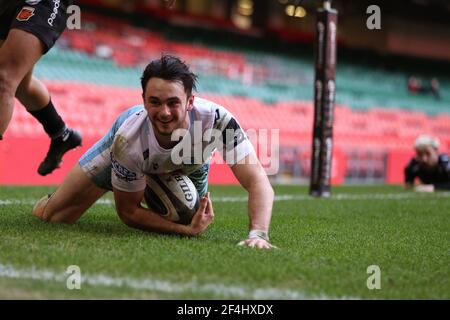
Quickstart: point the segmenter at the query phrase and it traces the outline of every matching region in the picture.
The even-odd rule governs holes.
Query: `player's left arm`
[[[439,165],[441,166],[442,178],[443,181],[434,184],[435,189],[438,190],[450,190],[450,157],[446,154],[440,156],[440,161]]]
[[[275,248],[270,243],[268,237],[274,197],[274,191],[262,166],[253,151],[243,159],[232,166],[231,169],[240,183],[247,191],[249,195],[248,205],[249,225],[250,232],[248,238],[238,244],[260,248]]]

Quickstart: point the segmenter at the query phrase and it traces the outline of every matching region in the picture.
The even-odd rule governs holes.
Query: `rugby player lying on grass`
[[[237,179],[248,192],[249,236],[239,244],[259,248],[272,248],[268,237],[274,194],[265,171],[256,156],[252,145],[238,123],[226,109],[210,101],[192,96],[192,91],[196,86],[196,77],[178,57],[163,55],[160,59],[152,61],[146,68],[141,79],[144,104],[130,108],[119,116],[108,133],[84,154],[67,175],[62,185],[51,196],[42,198],[35,206],[33,214],[46,221],[72,224],[107,191],[113,191],[117,213],[123,222],[131,227],[156,232],[195,236],[201,234],[213,220],[214,215],[212,204],[207,192],[208,184],[209,164],[214,145],[221,153]],[[194,216],[190,225],[183,225],[169,221],[141,206],[148,174],[160,174],[178,171],[188,176],[196,187],[201,198],[200,207]],[[176,164],[173,160],[175,154],[179,154],[180,146],[187,147],[189,154],[183,154],[183,163]],[[198,154],[190,152],[201,149],[200,161],[192,161]],[[196,132],[200,125],[202,138],[195,137]],[[174,133],[184,130],[185,134],[180,134],[174,142]]]
[[[436,190],[450,190],[450,156],[444,153],[439,154],[439,139],[426,135],[421,135],[416,140],[414,146],[416,155],[404,169],[405,181],[405,187],[408,189],[413,189],[418,192],[432,192]],[[416,178],[420,179],[420,184],[414,185]]]

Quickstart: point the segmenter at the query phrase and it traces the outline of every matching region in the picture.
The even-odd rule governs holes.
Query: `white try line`
[[[257,300],[282,299],[302,300],[307,299],[336,299],[322,294],[313,296],[294,290],[265,287],[252,289],[241,286],[236,286],[217,283],[200,283],[193,281],[182,283],[148,278],[140,279],[112,277],[102,274],[87,274],[81,273],[81,290],[83,285],[113,287],[127,287],[137,290],[142,290],[172,294],[193,293],[211,295],[215,297],[228,298],[255,299]],[[14,279],[22,279],[59,282],[65,287],[69,274],[56,272],[49,270],[40,270],[36,268],[24,269],[20,269],[10,265],[0,264],[0,277]],[[358,299],[351,297],[342,297],[341,299]]]
[[[425,194],[409,192],[397,193],[377,194],[373,193],[369,194],[334,194],[328,199],[324,199],[324,201],[338,201],[349,200],[353,201],[362,200],[394,200],[417,199],[423,200],[441,198],[450,198],[450,192],[438,192],[430,194]],[[317,200],[317,198],[306,195],[300,195],[284,194],[284,195],[275,195],[275,201],[308,201]],[[34,205],[38,199],[0,199],[0,206],[19,205]],[[215,197],[211,194],[212,202],[247,202],[249,197],[241,196],[227,196]],[[104,198],[97,201],[95,204],[100,205],[114,205],[114,201],[108,198]]]

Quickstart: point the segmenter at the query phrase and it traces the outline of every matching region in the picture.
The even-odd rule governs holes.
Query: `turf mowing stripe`
[[[393,200],[416,199],[421,199],[450,198],[450,192],[439,192],[432,194],[432,198],[427,196],[431,194],[403,193],[379,194],[335,194],[329,199],[324,199],[325,201],[342,200]],[[0,206],[17,205],[34,205],[38,199],[0,199]],[[310,200],[316,200],[318,199],[307,195],[275,195],[275,201]],[[237,196],[226,196],[224,197],[212,197],[213,202],[247,202],[249,197]],[[114,201],[110,199],[100,199],[94,204],[103,205],[113,205]]]
[[[269,287],[253,289],[239,286],[233,286],[217,283],[213,283],[201,284],[194,281],[183,283],[179,283],[162,280],[152,279],[148,279],[116,278],[101,274],[81,274],[81,286],[85,285],[113,287],[121,287],[125,286],[138,290],[156,291],[166,293],[172,293],[176,294],[193,292],[203,294],[211,294],[219,297],[263,300],[272,299],[291,299],[295,300],[310,299],[336,299],[322,294],[315,296],[310,296],[300,291],[272,288]],[[0,264],[0,277],[15,279],[24,279],[46,281],[51,281],[65,283],[69,275],[65,273],[59,273],[48,270],[39,270],[35,268],[25,269],[18,269],[10,265],[6,265]],[[342,297],[341,299],[358,299],[351,297]]]

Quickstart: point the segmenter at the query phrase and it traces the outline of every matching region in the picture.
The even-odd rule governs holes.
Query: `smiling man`
[[[432,192],[436,189],[450,189],[450,157],[446,154],[439,154],[439,143],[438,139],[427,135],[421,135],[416,140],[414,146],[416,156],[413,158],[405,169],[405,184],[408,189],[412,188],[416,191],[421,192]],[[420,181],[420,184],[415,186],[414,184],[417,177]]]
[[[133,107],[122,113],[115,122],[107,135],[86,152],[68,174],[64,182],[50,197],[41,199],[35,206],[32,213],[46,221],[70,223],[76,222],[87,209],[107,191],[113,191],[118,215],[129,226],[149,231],[194,236],[204,232],[213,219],[214,214],[211,200],[207,191],[209,168],[212,152],[216,149],[221,153],[239,182],[248,192],[249,236],[239,244],[259,248],[272,248],[268,236],[274,193],[264,170],[257,158],[252,145],[235,118],[223,107],[205,99],[194,97],[192,93],[196,86],[196,77],[179,58],[165,54],[161,59],[152,61],[146,68],[141,79],[144,104]],[[164,173],[179,172],[187,175],[193,182],[202,198],[200,206],[190,225],[176,224],[141,206],[146,184],[146,175]]]

